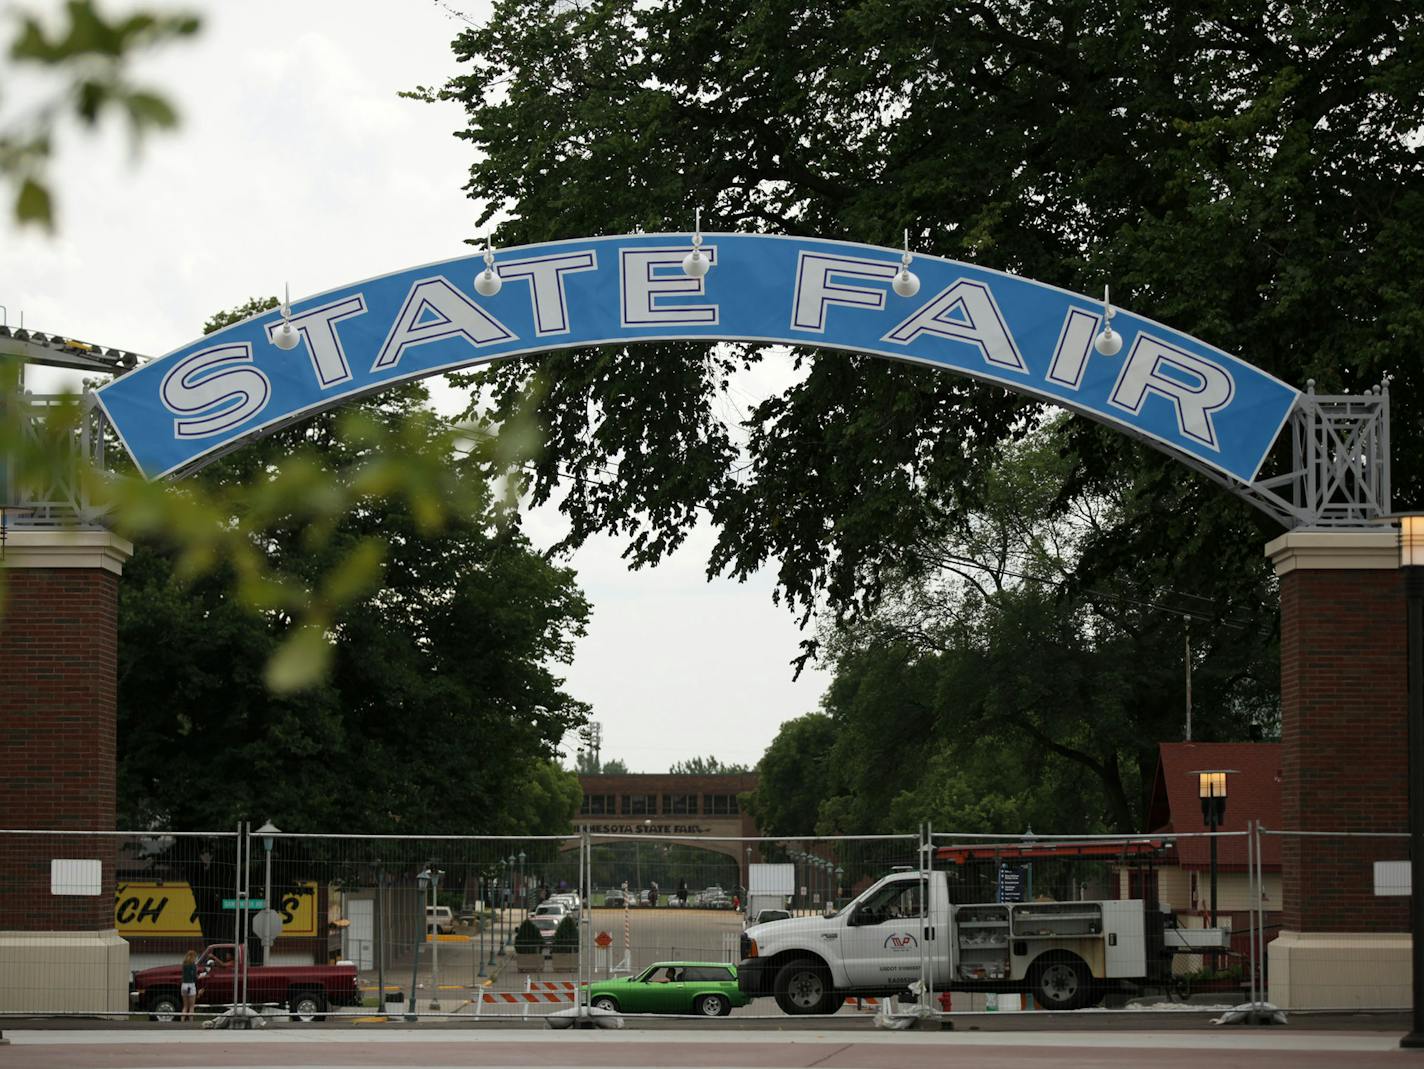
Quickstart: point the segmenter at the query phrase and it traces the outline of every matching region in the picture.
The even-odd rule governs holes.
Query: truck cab
[[[773,995],[784,1012],[796,1014],[829,1013],[838,1008],[844,995],[889,995],[902,992],[921,975],[922,960],[942,987],[949,975],[949,903],[943,873],[932,873],[927,879],[917,872],[901,872],[885,877],[836,913],[824,917],[796,918],[752,926],[743,933],[739,983],[749,995]]]

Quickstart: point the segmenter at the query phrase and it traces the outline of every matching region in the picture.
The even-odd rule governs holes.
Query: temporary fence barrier
[[[182,1011],[180,962],[188,950],[199,953],[199,1017],[248,1006],[282,1021],[368,1014],[487,1018],[588,1001],[588,984],[668,964],[736,963],[743,955],[742,932],[760,916],[835,914],[892,871],[919,873],[896,908],[905,932],[926,934],[906,944],[915,1000],[937,1013],[989,1012],[992,995],[1024,995],[1024,1007],[1130,1005],[1218,1014],[1223,1006],[1277,1004],[1293,1010],[1399,1009],[1409,1005],[1407,836],[1401,833],[1292,833],[1251,824],[1246,831],[1133,836],[970,835],[921,829],[916,835],[793,838],[696,836],[688,831],[519,837],[306,835],[266,829],[199,833],[0,830],[0,1015],[174,1016]],[[1040,949],[1065,957],[1101,943],[1105,961],[1086,961],[1088,988],[1080,998],[1068,990],[1085,976],[1061,967],[1046,981]],[[931,922],[932,879],[957,912],[953,942]],[[1295,887],[1289,912],[1280,871],[1285,856],[1311,875],[1308,896]],[[738,1016],[782,1016],[772,999],[736,1009]],[[570,920],[556,941],[560,908],[540,905],[564,892]],[[1143,902],[1133,923],[1117,928],[1126,902]],[[860,1010],[879,1003],[850,997]]]

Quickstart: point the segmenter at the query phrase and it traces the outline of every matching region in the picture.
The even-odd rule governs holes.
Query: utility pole
[[[601,772],[601,747],[602,731],[600,723],[593,721],[580,728],[579,735],[582,743],[581,750],[590,756],[585,766],[593,773]]]
[[[1186,616],[1184,632],[1185,697],[1185,741],[1192,742],[1192,660],[1190,638],[1190,628],[1191,618]]]

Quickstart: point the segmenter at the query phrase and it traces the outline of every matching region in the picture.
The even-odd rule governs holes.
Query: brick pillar
[[[1385,531],[1310,531],[1285,534],[1265,547],[1281,583],[1282,818],[1285,832],[1404,832],[1408,828],[1405,611],[1395,532]],[[1374,894],[1374,861],[1407,859],[1407,840],[1285,836],[1282,841],[1282,933],[1270,947],[1271,999],[1289,1007],[1409,1005],[1409,901],[1407,897]]]
[[[15,829],[111,831],[115,830],[117,609],[119,576],[133,546],[104,530],[10,530],[6,545],[4,606],[0,616],[0,830],[0,891],[0,997],[0,1009],[115,1009],[123,1001],[128,949],[114,931],[115,838],[14,834]],[[53,894],[50,863],[57,858],[100,863],[99,894]]]

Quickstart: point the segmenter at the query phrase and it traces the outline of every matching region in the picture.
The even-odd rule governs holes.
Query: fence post
[[[1266,963],[1265,944],[1265,930],[1266,912],[1264,902],[1264,874],[1262,828],[1261,822],[1257,819],[1253,832],[1257,870],[1256,879],[1256,903],[1259,920],[1256,933],[1257,945],[1257,958],[1260,969],[1260,981],[1258,987],[1260,1002],[1264,1004],[1267,1000],[1267,991],[1265,987],[1265,971]]]
[[[1256,948],[1257,927],[1258,921],[1256,906],[1256,879],[1254,819],[1248,819],[1246,847],[1248,874],[1248,963],[1250,986],[1250,998],[1254,1010],[1257,1003],[1257,986],[1258,982]]]

